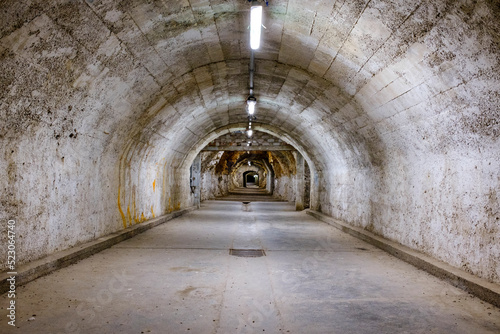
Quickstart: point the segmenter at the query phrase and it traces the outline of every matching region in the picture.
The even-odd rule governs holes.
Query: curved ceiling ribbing
[[[228,62],[223,62],[196,69],[182,77],[182,85],[177,86],[177,94],[168,99],[161,97],[158,103],[145,112],[143,118],[133,126],[138,134],[136,138],[145,145],[157,147],[158,160],[167,155],[179,154],[179,159],[197,149],[197,142],[215,130],[231,124],[245,123],[247,117],[245,106],[246,91],[248,86],[247,80],[233,80],[248,74],[248,65],[237,61],[238,68],[232,76],[227,74]],[[363,139],[354,133],[347,131],[342,121],[336,118],[347,117],[340,112],[336,115],[332,114],[328,108],[344,98],[333,86],[300,70],[281,65],[287,72],[286,76],[280,75],[256,76],[256,87],[266,87],[278,78],[280,82],[280,89],[273,94],[271,90],[263,90],[256,88],[256,94],[259,98],[256,124],[269,125],[279,130],[280,135],[286,134],[308,149],[308,153],[320,169],[327,161],[340,163],[347,152],[358,151],[349,158],[361,161],[363,165],[369,162],[369,157],[359,152],[367,151],[362,147]],[[234,95],[231,99],[225,94],[227,81],[233,83]],[[357,116],[360,110],[348,110]]]

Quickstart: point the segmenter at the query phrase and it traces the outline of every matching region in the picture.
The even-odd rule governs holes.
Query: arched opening
[[[194,194],[195,200],[199,197],[201,201],[213,199],[218,199],[238,193],[243,193],[250,188],[258,189],[277,200],[295,202],[296,210],[300,211],[311,206],[313,194],[317,189],[317,178],[312,179],[308,156],[302,154],[300,149],[290,144],[286,136],[278,135],[264,127],[256,126],[253,137],[249,140],[244,130],[239,127],[226,128],[216,137],[210,136],[211,141],[203,140],[203,146],[197,151],[201,166],[199,178],[200,182],[197,193]],[[193,164],[198,162],[195,158]]]
[[[200,139],[182,159],[178,170],[188,170],[197,155],[201,155],[202,165],[200,178],[201,184],[199,188],[201,201],[227,195],[233,186],[243,187],[243,177],[232,178],[230,170],[241,166],[240,172],[249,171],[242,166],[247,164],[249,160],[262,170],[262,174],[258,179],[261,187],[274,196],[282,200],[294,201],[296,161],[293,154],[298,154],[303,157],[306,163],[308,176],[306,182],[306,201],[310,208],[320,209],[319,181],[322,176],[320,171],[325,167],[318,163],[317,156],[309,154],[310,146],[305,146],[285,131],[272,125],[260,123],[255,123],[253,141],[259,132],[270,136],[267,141],[255,142],[248,146],[248,140],[237,142],[228,142],[228,135],[245,133],[246,123],[232,123],[212,131]],[[255,154],[263,154],[271,155],[271,160],[255,158]],[[242,156],[246,153],[247,160],[234,157],[235,154]],[[282,148],[277,143],[276,138],[284,144]],[[281,172],[285,171],[286,176]],[[179,186],[184,187],[184,183]]]
[[[253,171],[248,171],[243,173],[243,186],[246,187],[254,187],[259,186],[259,176],[257,172],[252,170]]]

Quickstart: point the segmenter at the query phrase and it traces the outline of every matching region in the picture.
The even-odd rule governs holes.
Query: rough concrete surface
[[[443,280],[473,295],[500,308],[500,285],[489,282],[487,280],[479,278],[464,271],[453,267],[435,259],[410,249],[397,243],[389,241],[363,229],[353,227],[349,225],[315,211],[309,210],[306,213],[341,230],[342,231],[371,244],[402,260]]]
[[[297,213],[294,206],[287,203],[251,203],[251,210],[244,210],[239,202],[207,201],[197,210],[147,231],[77,263],[18,288],[18,329],[10,329],[4,321],[0,322],[0,332],[5,333],[253,333],[457,333],[498,333],[500,329],[500,310],[470,295],[391,256],[375,247],[348,235],[301,212]],[[229,248],[264,249],[267,256],[256,258],[242,258],[229,255]],[[6,295],[1,295],[0,302],[4,314]]]
[[[146,223],[135,225],[124,230],[119,231],[73,248],[55,253],[42,259],[31,262],[15,269],[15,276],[14,291],[16,285],[22,285],[61,268],[68,266],[114,245],[129,238],[184,214],[196,208],[192,207],[150,220]],[[12,289],[12,282],[8,280],[12,277],[11,272],[5,272],[0,274],[0,293],[5,293]]]
[[[293,146],[305,159],[311,172],[310,208],[420,251],[491,282],[500,283],[500,92],[500,6],[495,0],[397,0],[313,1],[275,0],[265,7],[261,48],[255,52],[254,94],[257,100],[255,128]],[[200,199],[190,188],[189,167],[205,145],[232,131],[244,131],[248,123],[245,105],[249,90],[248,1],[100,0],[25,1],[5,0],[0,3],[0,222],[16,219],[18,260],[21,265],[189,206]],[[292,178],[267,183],[288,199],[294,198]],[[6,269],[7,233],[0,232],[0,266]]]

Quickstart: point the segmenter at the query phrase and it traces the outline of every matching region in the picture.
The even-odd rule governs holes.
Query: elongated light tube
[[[253,115],[255,111],[255,102],[251,103],[249,103],[248,106],[248,111],[249,115]]]
[[[262,6],[258,5],[251,7],[250,20],[251,20],[250,31],[250,43],[251,49],[256,50],[260,47],[261,30],[262,22]]]
[[[253,133],[253,131],[254,130],[250,129],[247,131],[247,134],[249,138],[252,137]]]
[[[255,111],[255,106],[257,101],[255,97],[253,96],[249,96],[247,100],[247,106],[249,115],[253,115]]]

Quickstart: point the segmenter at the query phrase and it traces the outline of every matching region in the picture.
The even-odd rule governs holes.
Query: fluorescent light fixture
[[[249,104],[248,107],[248,113],[251,115],[253,115],[255,111],[255,104]]]
[[[248,160],[248,165],[251,166],[251,162],[249,161]]]
[[[255,97],[253,96],[249,96],[247,100],[247,104],[248,110],[249,115],[253,115],[255,111],[255,106],[257,101]]]
[[[260,47],[261,30],[262,22],[262,6],[260,5],[256,5],[251,7],[250,20],[251,18],[250,33],[250,43],[251,49],[256,50]]]
[[[247,131],[247,134],[249,138],[252,137],[253,133],[253,131],[254,130],[250,129]]]
[[[248,113],[251,115],[253,115],[255,111],[255,103],[251,103],[253,104],[248,104]]]

